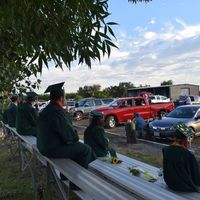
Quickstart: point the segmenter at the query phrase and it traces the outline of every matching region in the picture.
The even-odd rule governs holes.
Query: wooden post
[[[128,120],[125,126],[126,136],[127,140],[127,144],[136,144],[137,143],[136,140],[136,133],[135,128],[134,128],[132,123],[131,120]]]

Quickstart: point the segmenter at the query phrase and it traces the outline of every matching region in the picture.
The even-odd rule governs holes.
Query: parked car
[[[157,95],[150,95],[149,98],[151,101],[151,103],[159,103],[170,102],[171,101],[170,98],[166,97],[167,96]]]
[[[102,99],[94,98],[86,98],[78,101],[75,105],[75,107],[71,108],[70,111],[71,115],[77,120],[81,120],[83,117],[87,117],[92,110],[99,108],[103,106],[105,106],[112,102],[115,99],[111,98],[106,98]]]
[[[188,127],[192,128],[195,133],[195,135],[199,135],[200,133],[200,105],[183,105],[185,106],[180,106],[175,109],[166,115],[163,119],[159,120],[155,120],[150,123],[149,126],[154,137],[157,138],[170,140],[174,140],[174,130],[173,125],[174,125],[179,122],[181,122],[185,123]]]
[[[191,104],[194,105],[198,104],[197,105],[199,104],[200,106],[200,96],[194,96],[196,95],[193,96],[189,96],[191,100]]]
[[[104,116],[105,124],[107,128],[113,128],[118,124],[126,122],[133,119],[133,115],[134,113],[138,113],[145,119],[155,118],[159,115],[161,115],[164,113],[169,112],[174,109],[174,105],[172,102],[159,104],[149,104],[149,100],[148,97],[144,97],[140,96],[138,97],[126,97],[117,99],[110,104],[106,107],[102,107],[95,110],[95,111],[100,112],[102,112],[103,116]]]
[[[198,104],[200,105],[200,96],[192,95],[189,96],[185,95],[180,95],[176,101],[175,102],[176,106],[187,105],[197,105],[195,104],[199,105]]]
[[[76,101],[72,99],[67,99],[66,101],[66,105],[67,111],[70,111],[70,109],[75,108]]]

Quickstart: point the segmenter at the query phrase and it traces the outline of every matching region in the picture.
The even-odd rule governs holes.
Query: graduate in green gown
[[[3,118],[2,116],[3,119],[2,120],[4,124],[8,124],[8,119],[7,115],[8,109],[7,108],[3,110],[3,116],[2,114]]]
[[[169,188],[176,191],[191,192],[200,192],[200,168],[199,164],[194,155],[194,154],[187,149],[189,143],[188,138],[189,138],[195,133],[183,123],[179,122],[175,127],[175,138],[176,138],[175,142],[171,145],[163,149],[163,167],[164,179]]]
[[[16,122],[16,128],[18,133],[22,135],[29,135],[36,136],[37,132],[37,127],[38,113],[34,107],[33,106],[35,103],[37,98],[37,94],[34,92],[29,92],[27,93],[26,102],[19,105],[17,109]]]
[[[50,92],[50,103],[44,108],[40,114],[38,122],[37,146],[41,154],[42,154],[48,157],[55,158],[69,158],[86,168],[88,168],[88,164],[95,159],[92,150],[89,146],[79,142],[79,138],[77,132],[73,126],[71,122],[71,118],[63,108],[64,104],[64,91],[62,87],[65,82],[49,86],[45,92]]]
[[[105,132],[103,126],[103,115],[99,112],[91,112],[90,118],[91,117],[89,126],[87,128],[84,133],[84,143],[87,144],[92,147],[97,157],[103,157],[107,156],[116,157],[116,153],[113,149],[109,148],[109,141],[107,137],[106,139]]]
[[[17,109],[18,99],[18,95],[14,94],[10,97],[11,102],[7,110],[7,117],[8,125],[11,127],[15,127],[16,125],[15,126],[16,122],[16,117]]]

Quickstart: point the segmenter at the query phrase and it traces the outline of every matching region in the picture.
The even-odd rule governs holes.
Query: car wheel
[[[116,121],[114,116],[109,116],[106,120],[106,127],[109,128],[114,128],[116,125]]]
[[[80,120],[83,118],[83,113],[81,112],[76,112],[75,115],[75,119],[79,121]]]

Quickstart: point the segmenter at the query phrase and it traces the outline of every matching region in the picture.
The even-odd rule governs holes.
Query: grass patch
[[[6,146],[3,146],[3,144],[1,141],[0,146],[0,195],[0,199],[3,200],[13,200],[13,199],[17,200],[21,200],[34,199],[34,196],[31,184],[31,178],[28,170],[27,170],[22,174],[19,169],[19,158],[17,154],[13,160]]]
[[[110,145],[119,153],[120,153],[134,159],[139,160],[141,161],[149,164],[160,168],[161,166],[162,168],[162,157],[156,155],[148,154],[134,150],[130,148],[125,147],[121,147],[117,145],[112,145],[114,144]]]
[[[17,151],[14,159],[8,150],[7,146],[4,145],[2,141],[0,143],[0,196],[0,200],[34,200],[35,198],[34,192],[32,186],[31,178],[29,169],[27,168],[24,172],[20,172],[19,165],[19,156]],[[39,174],[40,174],[38,178],[38,183],[43,186],[44,192],[44,198],[45,200],[49,200],[48,195],[49,197],[48,192],[50,192],[50,199],[52,200],[56,200],[61,199],[54,184],[51,187],[51,191],[48,191],[46,187],[46,173],[44,168]],[[70,199],[75,200],[81,200],[74,193],[70,191]],[[12,146],[12,148],[15,152],[17,150],[17,146],[16,144]],[[67,187],[66,190],[67,192]]]

